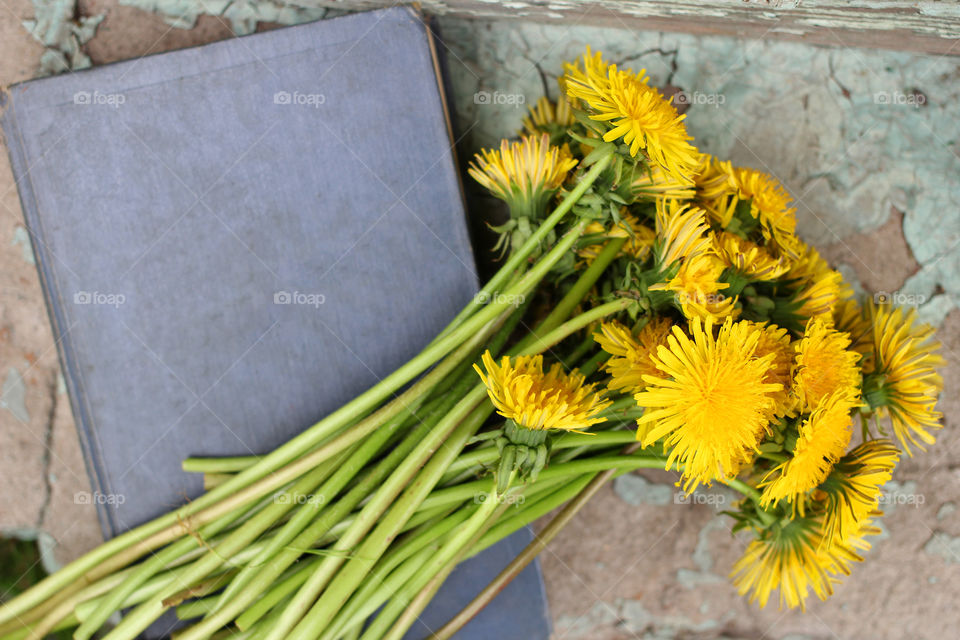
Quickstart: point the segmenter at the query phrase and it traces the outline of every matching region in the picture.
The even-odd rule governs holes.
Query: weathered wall
[[[499,19],[667,31],[702,34],[779,38],[817,44],[861,46],[936,53],[951,53],[960,34],[960,8],[947,1],[875,0],[686,0],[513,0],[502,2],[487,0],[423,0],[419,3],[428,13],[460,18]],[[200,13],[220,15],[230,20],[238,31],[251,32],[258,18],[287,24],[327,8],[338,10],[364,10],[396,4],[393,0],[155,0],[120,0],[126,4],[165,14],[173,25],[191,25]]]

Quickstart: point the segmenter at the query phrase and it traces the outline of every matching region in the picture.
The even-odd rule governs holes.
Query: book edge
[[[449,152],[459,195],[466,233],[466,249],[472,261],[475,275],[474,280],[477,291],[481,288],[480,275],[470,231],[469,212],[467,204],[465,187],[462,176],[462,169],[456,147],[458,141],[454,132],[452,111],[450,105],[451,97],[447,83],[448,76],[445,65],[445,57],[440,54],[437,47],[439,37],[434,27],[434,21],[426,17],[418,7],[411,6],[406,8],[423,27],[437,85],[438,97],[443,115],[449,146]]]

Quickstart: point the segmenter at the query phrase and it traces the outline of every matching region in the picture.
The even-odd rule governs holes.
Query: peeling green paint
[[[921,494],[917,494],[917,482],[910,480],[901,482],[894,480],[890,480],[881,487],[882,495],[880,501],[880,507],[884,512],[888,514],[892,513],[899,508],[922,506],[925,502],[925,497]]]
[[[952,515],[957,511],[957,505],[953,502],[946,502],[941,505],[938,511],[936,516],[938,521],[942,521]]]
[[[924,552],[929,555],[942,557],[948,564],[960,564],[960,536],[953,536],[942,531],[935,531],[925,544],[923,548]]]
[[[642,638],[646,640],[671,640],[718,629],[736,615],[734,611],[727,611],[719,619],[707,618],[699,622],[694,622],[688,618],[672,615],[659,616],[652,613],[638,600],[618,598],[610,602],[599,600],[587,612],[580,616],[560,616],[555,623],[555,637],[585,639],[596,637],[598,629],[605,627],[618,629],[627,632],[632,637]]]
[[[675,490],[672,486],[651,482],[636,474],[626,474],[615,479],[613,485],[614,492],[623,500],[631,505],[637,506],[645,504],[656,505],[667,505],[672,503]]]
[[[725,516],[718,516],[710,520],[698,533],[697,544],[691,557],[697,570],[683,569],[677,570],[677,581],[686,588],[692,589],[704,584],[725,583],[725,578],[713,572],[714,560],[710,548],[710,536],[712,532],[722,531],[729,536],[729,522]]]
[[[25,228],[18,226],[14,231],[11,245],[15,246],[19,244],[21,246],[23,259],[31,265],[35,265],[35,259],[31,240],[29,234]]]
[[[26,386],[21,374],[14,367],[10,367],[2,388],[2,396],[0,396],[0,407],[8,410],[16,419],[22,423],[29,423],[29,415],[25,406]]]
[[[76,0],[33,0],[35,19],[22,21],[24,28],[39,42],[46,48],[41,57],[38,75],[49,75],[65,71],[85,68],[91,65],[91,59],[81,49],[94,35],[98,26],[105,16],[101,15],[77,17]]]
[[[204,15],[218,16],[229,22],[233,31],[238,35],[245,35],[255,32],[258,22],[270,22],[286,25],[294,25],[330,16],[330,9],[317,6],[304,6],[264,0],[120,0],[120,4],[135,7],[161,15],[167,23],[174,27],[190,29],[195,26],[199,16]]]

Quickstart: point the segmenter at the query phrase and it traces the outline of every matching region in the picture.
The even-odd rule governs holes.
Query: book
[[[435,43],[421,16],[404,7],[337,18],[23,83],[10,88],[1,119],[72,406],[104,535],[113,537],[202,493],[202,478],[180,470],[184,457],[246,455],[266,453],[368,388],[419,351],[478,290]],[[534,565],[461,634],[466,638],[508,637],[547,638],[549,627],[540,569]],[[453,614],[482,587],[476,575],[495,575],[532,536],[527,530],[478,556],[454,573],[422,620],[439,620]]]

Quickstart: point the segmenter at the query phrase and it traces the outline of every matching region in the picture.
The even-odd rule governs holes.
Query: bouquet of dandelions
[[[175,634],[178,640],[224,637],[268,639],[401,638],[457,563],[562,506],[526,551],[433,637],[449,638],[545,545],[609,477],[641,468],[675,469],[684,492],[716,481],[744,494],[730,513],[734,530],[749,529],[755,536],[731,574],[737,587],[764,605],[777,588],[781,605],[802,607],[810,591],[823,599],[868,544],[881,493],[901,453],[933,442],[941,360],[930,328],[917,325],[914,313],[873,304],[860,307],[840,275],[795,235],[795,215],[786,191],[773,177],[698,153],[676,109],[639,73],[617,68],[588,50],[582,61],[567,66],[558,104],[542,98],[528,116],[521,139],[481,153],[469,174],[509,205],[510,221],[499,227],[504,263],[475,299],[420,354],[375,386],[270,454],[257,458],[189,459],[184,467],[205,474],[208,492],[179,509],[111,540],[0,608],[0,640],[44,637],[50,630],[76,627],[74,638],[132,639],[168,609],[193,622]]]

